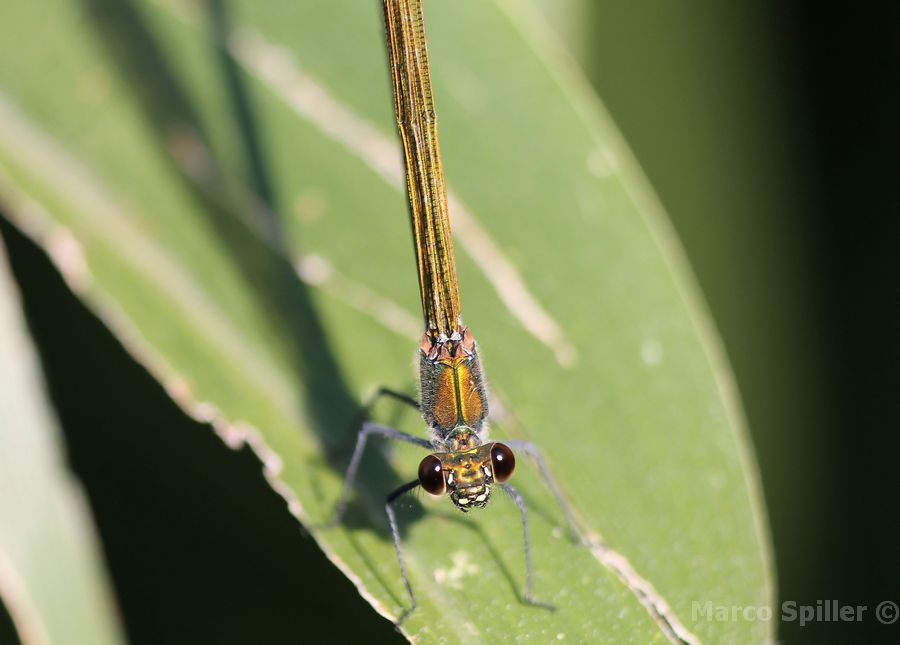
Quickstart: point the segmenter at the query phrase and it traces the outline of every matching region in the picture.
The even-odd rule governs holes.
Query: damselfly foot
[[[527,596],[523,596],[523,602],[528,605],[539,608],[545,609],[552,612],[556,611],[557,607],[551,603],[542,601],[535,598],[525,595]]]

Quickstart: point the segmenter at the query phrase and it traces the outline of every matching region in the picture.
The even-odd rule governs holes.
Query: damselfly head
[[[465,512],[473,508],[484,508],[489,501],[494,484],[506,482],[511,476],[515,467],[515,458],[510,448],[500,443],[489,443],[469,450],[440,453],[427,456],[422,461],[419,468],[419,481],[423,488],[432,495],[441,495],[448,492],[455,506]]]

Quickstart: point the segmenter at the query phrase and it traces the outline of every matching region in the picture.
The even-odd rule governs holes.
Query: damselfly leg
[[[536,464],[546,485],[553,494],[559,507],[566,518],[571,538],[574,542],[588,545],[587,541],[582,535],[577,525],[570,506],[558,485],[539,448],[532,442],[525,440],[510,440],[506,442],[513,450],[524,452],[530,456]]]
[[[430,451],[442,448],[429,440],[367,420],[358,433],[354,450],[346,472],[341,494],[336,504],[330,525],[338,524],[343,516],[356,479],[368,439],[373,436],[413,444]],[[400,625],[417,606],[417,600],[405,562],[396,512],[396,505],[405,494],[423,485],[428,492],[435,493],[433,474],[424,474],[420,466],[420,478],[404,484],[388,495],[384,504],[403,582],[409,596],[410,606],[404,610],[396,624]],[[505,482],[496,484],[511,497],[520,512],[525,560],[525,587],[522,599],[527,604],[552,610],[554,606],[535,597],[533,590],[534,571],[528,509],[526,501],[516,488]],[[511,440],[501,444],[485,444],[499,445],[528,454],[534,461],[545,483],[553,494],[569,526],[574,541],[581,541],[571,510],[540,451],[533,443],[522,440]],[[446,492],[448,472],[452,478],[452,468],[445,472],[441,456],[446,460],[447,452],[437,452],[425,458],[423,464],[432,458],[438,466],[438,487],[441,493]],[[375,397],[387,396],[403,401],[418,409],[418,404],[410,397],[382,387]]]
[[[369,438],[373,436],[379,436],[391,440],[414,444],[427,450],[433,449],[432,443],[426,439],[366,420],[359,432],[353,454],[345,475],[343,487],[332,517],[329,526],[338,524],[341,520],[346,509],[348,498],[355,482],[364,451]]]

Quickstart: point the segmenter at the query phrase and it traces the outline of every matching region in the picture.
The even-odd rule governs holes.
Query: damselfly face
[[[511,476],[515,467],[515,458],[512,452],[506,445],[499,443],[489,443],[463,451],[455,451],[432,454],[423,459],[419,468],[419,481],[423,488],[432,495],[441,495],[449,492],[450,497],[456,507],[465,512],[473,508],[484,508],[489,501],[493,484],[506,482]]]

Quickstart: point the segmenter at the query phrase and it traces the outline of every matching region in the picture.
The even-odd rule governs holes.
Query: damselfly
[[[396,623],[400,624],[418,604],[405,565],[394,505],[402,495],[420,486],[433,496],[448,494],[455,506],[464,512],[486,506],[495,487],[505,490],[518,506],[523,527],[526,568],[526,584],[523,598],[526,603],[551,609],[551,605],[535,600],[532,589],[532,564],[527,505],[518,491],[508,483],[515,468],[515,450],[531,455],[566,517],[575,539],[579,536],[569,508],[535,444],[524,441],[495,442],[486,440],[487,395],[475,340],[469,329],[461,324],[459,294],[428,59],[421,0],[383,0],[387,40],[397,122],[404,149],[407,185],[414,235],[425,330],[418,353],[421,401],[387,389],[381,389],[377,395],[388,395],[419,409],[432,434],[429,440],[372,422],[363,423],[334,514],[335,523],[342,518],[368,438],[375,436],[412,443],[431,451],[419,464],[418,477],[389,494],[385,506],[401,572],[411,603]]]

